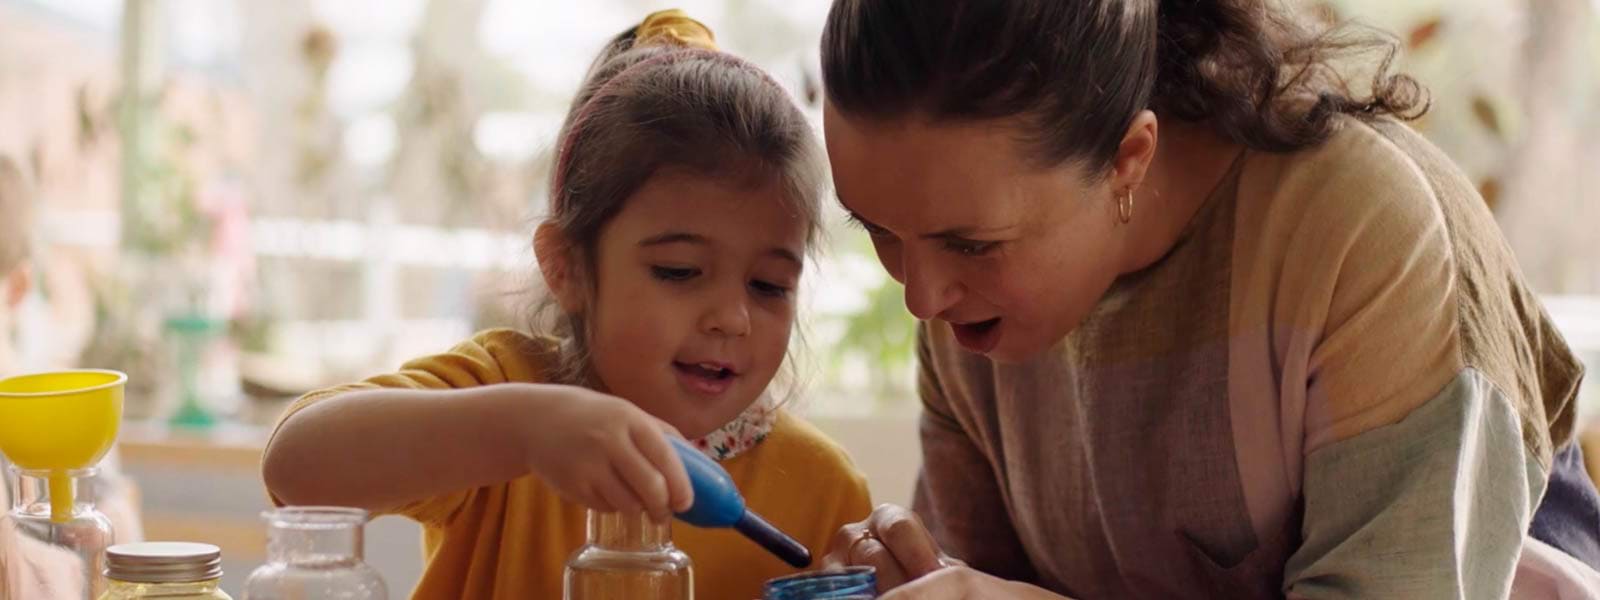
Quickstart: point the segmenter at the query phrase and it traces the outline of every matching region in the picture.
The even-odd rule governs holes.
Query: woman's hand
[[[661,521],[690,508],[694,495],[683,464],[667,440],[667,435],[679,435],[675,429],[625,400],[579,387],[564,386],[567,397],[545,403],[528,422],[528,459],[531,470],[566,499],[602,512],[644,512]]]
[[[848,566],[870,566],[876,569],[881,600],[1059,600],[1063,597],[1031,585],[999,579],[967,567],[964,563],[945,554],[926,527],[913,511],[896,505],[880,505],[865,521],[846,525],[837,533],[824,563],[825,568]]]
[[[870,566],[876,568],[879,592],[889,590],[949,566],[962,564],[945,554],[921,520],[911,510],[893,504],[884,504],[875,509],[867,520],[846,525],[839,530],[828,553],[823,560],[825,567],[858,566]]]
[[[1003,580],[963,566],[954,566],[938,570],[891,591],[879,600],[1060,600],[1064,597],[1031,585]]]

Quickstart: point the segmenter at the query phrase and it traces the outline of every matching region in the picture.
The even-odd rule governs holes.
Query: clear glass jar
[[[84,598],[90,599],[98,597],[105,587],[103,573],[106,548],[113,539],[113,530],[109,519],[95,508],[91,498],[78,492],[83,483],[97,472],[94,468],[57,472],[21,469],[13,465],[8,470],[12,478],[12,505],[8,515],[22,535],[46,544],[65,549],[78,557],[83,567]],[[52,494],[70,503],[70,509],[63,515],[52,509]]]
[[[255,570],[247,580],[243,597],[247,600],[321,600],[325,599],[362,600],[387,598],[387,587],[379,573],[363,561],[363,529],[369,514],[361,509],[334,507],[287,507],[264,512],[262,516],[268,525],[268,563]]]
[[[145,542],[112,546],[107,551],[107,588],[98,600],[135,600],[157,598],[165,600],[231,600],[230,596],[219,588],[219,581],[222,574],[220,550],[214,545],[182,542]]]
[[[646,514],[599,513],[588,511],[587,542],[567,560],[564,576],[564,600],[693,600],[693,572],[690,558],[672,544],[670,524],[653,522]]]
[[[876,597],[876,581],[875,570],[871,567],[849,567],[843,569],[805,573],[769,580],[764,587],[763,600],[831,600],[868,599]]]

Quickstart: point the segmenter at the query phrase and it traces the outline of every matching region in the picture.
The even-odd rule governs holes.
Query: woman
[[[1389,70],[1392,42],[1350,31],[1316,33],[1262,0],[835,0],[822,41],[826,136],[840,202],[871,235],[885,269],[905,285],[906,305],[920,320],[923,470],[913,512],[892,505],[839,533],[830,561],[877,566],[889,598],[1226,597],[1367,598],[1504,597],[1513,586],[1593,584],[1600,559],[1595,493],[1570,442],[1579,366],[1524,283],[1480,196],[1449,160],[1399,122],[1427,109],[1419,84]],[[1365,75],[1345,69],[1376,62]]]

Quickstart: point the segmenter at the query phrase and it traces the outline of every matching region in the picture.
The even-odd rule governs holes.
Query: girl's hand
[[[665,436],[679,434],[673,427],[620,398],[574,386],[563,386],[567,390],[558,397],[540,396],[548,401],[531,403],[536,408],[527,414],[527,458],[531,470],[564,498],[602,512],[645,512],[661,522],[671,517],[671,513],[686,511],[693,503],[693,493],[685,469]]]

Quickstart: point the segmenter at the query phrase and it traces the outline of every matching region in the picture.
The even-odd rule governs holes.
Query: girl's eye
[[[651,269],[652,276],[659,280],[666,281],[686,281],[700,274],[700,270],[695,268],[686,268],[659,266],[652,266]]]
[[[944,245],[947,250],[963,256],[972,257],[977,257],[985,255],[998,246],[998,242],[988,242],[964,240],[947,240]]]
[[[776,298],[783,298],[788,296],[791,291],[790,288],[776,284],[759,280],[752,280],[749,285],[754,292],[759,295]]]

